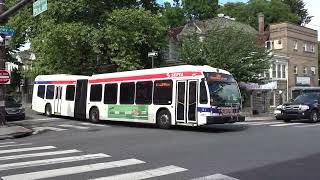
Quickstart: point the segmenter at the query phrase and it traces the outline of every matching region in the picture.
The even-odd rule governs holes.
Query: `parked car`
[[[277,120],[283,120],[283,110],[282,112],[283,105],[279,105],[279,107],[278,105],[274,111],[274,115]]]
[[[6,96],[5,101],[6,121],[7,120],[21,120],[25,119],[25,109],[22,105],[22,104],[17,102],[12,96]]]
[[[304,119],[309,120],[312,122],[317,122],[319,119],[320,103],[319,105],[320,99],[320,94],[302,94],[304,95],[299,95],[296,99],[288,103],[286,103],[277,107],[277,110],[275,110],[275,114],[276,118],[282,119],[286,122],[290,122],[291,120],[300,119]]]

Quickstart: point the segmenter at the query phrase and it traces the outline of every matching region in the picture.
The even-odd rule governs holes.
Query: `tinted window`
[[[200,104],[206,104],[208,103],[207,92],[206,88],[205,83],[206,82],[202,81],[200,83]]]
[[[117,102],[117,97],[118,85],[116,84],[107,84],[105,85],[104,98],[104,104],[116,104]]]
[[[66,92],[66,100],[70,101],[74,101],[75,91],[75,86],[73,85],[67,85]]]
[[[37,96],[43,99],[44,99],[45,91],[45,86],[43,85],[39,85],[38,87]]]
[[[161,81],[155,81],[154,86],[154,93],[153,100],[154,104],[161,105],[170,105],[172,102],[172,81],[170,80],[163,80]]]
[[[54,90],[55,86],[53,85],[49,85],[47,86],[46,95],[46,99],[53,99],[54,95]]]
[[[134,102],[135,86],[135,84],[133,83],[122,83],[120,86],[120,104],[133,104]]]
[[[93,85],[91,86],[90,95],[90,101],[94,102],[98,102],[101,101],[102,97],[102,85],[100,84],[96,84],[98,85]]]
[[[313,104],[315,100],[318,100],[319,96],[320,95],[314,94],[308,94],[306,95],[301,95],[296,98],[293,103],[298,104]]]
[[[151,104],[152,102],[152,92],[153,82],[151,81],[147,81],[145,82],[138,82],[136,85],[136,104]]]

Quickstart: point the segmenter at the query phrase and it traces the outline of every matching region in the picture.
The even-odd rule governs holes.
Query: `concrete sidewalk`
[[[30,129],[20,126],[12,124],[9,124],[5,126],[0,126],[0,140],[14,138],[24,137],[32,134],[33,131]]]

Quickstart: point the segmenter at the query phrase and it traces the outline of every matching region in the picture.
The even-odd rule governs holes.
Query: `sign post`
[[[158,52],[154,51],[148,53],[148,57],[151,57],[152,59],[152,68],[154,68],[154,57],[158,56]]]
[[[33,5],[33,16],[36,16],[42,13],[43,12],[48,10],[48,5],[47,0],[38,0],[34,2]]]

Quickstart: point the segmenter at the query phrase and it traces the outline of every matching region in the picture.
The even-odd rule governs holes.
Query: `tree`
[[[179,56],[181,60],[189,64],[205,65],[228,70],[234,75],[237,81],[250,82],[259,80],[259,75],[269,69],[270,63],[270,58],[264,47],[257,45],[256,36],[245,32],[240,29],[228,28],[224,29],[215,29],[210,31],[206,38],[201,42],[196,34],[189,37],[185,37],[182,41],[182,45],[179,51]]]
[[[182,26],[185,25],[186,21],[186,17],[185,17],[183,8],[178,4],[177,4],[174,6],[173,7],[170,3],[166,2],[165,4],[164,2],[164,6],[161,12],[166,25],[171,28],[176,27]]]
[[[182,0],[182,4],[185,11],[190,19],[196,19],[200,20],[212,18],[216,15],[216,12],[219,6],[218,4],[218,0]]]
[[[305,10],[305,3],[301,0],[282,0],[284,3],[288,5],[292,13],[296,15],[300,18],[299,20],[299,24],[301,24],[305,21],[308,16],[308,12],[306,8]]]

